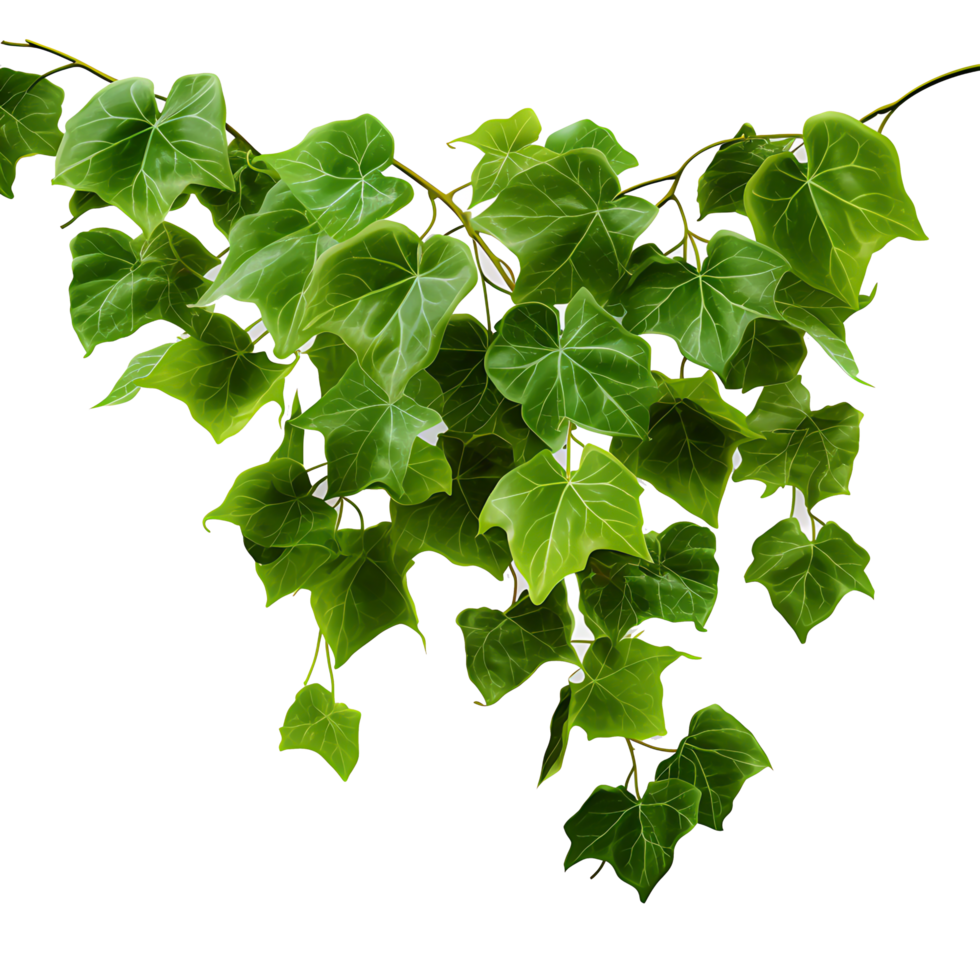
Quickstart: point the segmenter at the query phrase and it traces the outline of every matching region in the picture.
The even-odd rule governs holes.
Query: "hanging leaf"
[[[452,469],[444,451],[440,446],[433,445],[420,438],[416,438],[413,443],[401,492],[388,490],[392,500],[401,505],[410,506],[421,504],[436,494],[450,494],[452,490]],[[378,484],[376,488],[383,488],[384,484]]]
[[[545,142],[545,147],[558,155],[574,149],[593,148],[603,153],[615,172],[619,175],[622,171],[638,166],[638,161],[632,154],[622,148],[611,131],[587,119],[583,119],[551,134]]]
[[[806,356],[807,350],[801,331],[783,322],[766,318],[758,318],[750,323],[744,334],[740,345],[721,378],[726,388],[739,389],[745,392],[757,387],[784,383],[791,380],[797,375]]]
[[[302,413],[298,390],[294,395],[289,416],[283,426],[283,439],[271,459],[287,458],[302,464],[305,460],[304,447],[305,439],[305,430],[295,425],[295,419]]]
[[[34,74],[20,72],[7,68],[0,68],[0,193],[9,198],[14,198],[12,186],[17,162],[24,157],[37,154],[51,156],[56,154],[63,135],[58,127],[64,94],[62,89],[48,80]]]
[[[215,226],[227,237],[238,220],[259,211],[268,193],[276,183],[274,178],[248,165],[250,149],[242,140],[235,138],[228,145],[229,161],[233,176],[234,190],[212,187],[196,186],[192,189],[199,200],[210,212]]]
[[[356,361],[356,355],[340,338],[332,334],[320,334],[305,352],[317,371],[321,396],[324,396],[339,383],[345,373]]]
[[[101,407],[122,404],[134,398],[140,389],[139,381],[152,372],[172,344],[168,343],[139,354],[132,358],[126,370],[116,383],[110,393],[103,400],[92,407]]]
[[[340,552],[335,531],[333,527],[312,533],[305,538],[303,544],[283,549],[264,549],[263,554],[256,554],[255,549],[262,546],[253,545],[249,550],[256,562],[256,571],[266,590],[266,606],[270,606],[283,597],[294,594],[301,589],[311,590],[319,579],[321,570],[327,563],[337,558]],[[272,559],[259,562],[259,558]]]
[[[568,722],[571,697],[571,686],[567,684],[561,689],[558,705],[553,715],[550,727],[549,741],[544,754],[538,786],[561,769],[567,747],[568,737]]]
[[[315,682],[303,687],[297,694],[294,702],[287,712],[281,734],[280,751],[291,749],[308,749],[322,756],[346,783],[358,760],[358,732],[361,713],[342,703],[336,703],[333,693]]]

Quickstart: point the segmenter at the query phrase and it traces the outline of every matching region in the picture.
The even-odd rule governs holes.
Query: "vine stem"
[[[571,477],[571,451],[572,429],[572,422],[569,420],[566,441],[566,480],[570,481]]]
[[[630,739],[626,738],[627,743],[630,753],[633,765],[632,771],[634,782],[635,794],[638,802],[640,799],[640,794],[639,789],[637,764],[634,750]]]
[[[686,355],[685,357],[683,357],[680,365],[679,374],[679,379],[683,380],[685,376],[685,368],[687,361]]]
[[[791,507],[790,512],[790,518],[794,517],[796,505],[796,495],[797,491],[795,486],[793,486],[792,489]]]
[[[365,526],[365,522],[363,514],[361,510],[358,506],[352,499],[344,497],[342,499],[351,505],[357,513],[360,521],[360,529],[363,533]]]
[[[676,749],[668,748],[655,745],[636,739],[629,739],[628,741],[638,744],[653,750],[668,753],[673,753],[677,751]]]
[[[590,880],[594,879],[599,873],[603,869],[607,862],[603,859],[595,872],[590,876]]]
[[[513,590],[511,607],[517,602],[518,592],[518,576],[513,562],[508,566],[513,578]]]
[[[319,651],[321,642],[323,637],[322,632],[318,632],[318,636],[316,645],[315,654],[307,675],[303,683],[303,687],[307,686],[318,658]],[[329,652],[328,654],[328,662],[329,660]]]
[[[325,654],[330,678],[331,694],[335,696],[335,687],[334,670],[333,670],[331,653],[329,645],[325,644]]]
[[[879,129],[879,133],[887,120],[896,109],[916,95],[937,84],[950,79],[974,72],[980,71],[980,64],[976,64],[945,73],[917,86],[895,101],[886,104],[860,118],[861,123],[865,123],[878,115],[887,113],[886,119]]]
[[[487,339],[488,347],[491,340],[492,334],[492,320],[490,311],[487,287],[487,280],[482,269],[479,254],[479,250],[475,241],[473,241],[473,248],[475,261],[482,287],[486,313],[487,331]]]

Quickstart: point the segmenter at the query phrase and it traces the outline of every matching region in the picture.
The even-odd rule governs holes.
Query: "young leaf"
[[[571,686],[567,683],[561,690],[558,704],[552,718],[550,729],[549,741],[544,754],[538,786],[561,769],[567,747],[569,726],[568,722],[571,697]]]
[[[283,439],[271,458],[272,459],[286,458],[301,463],[305,461],[304,451],[305,431],[295,424],[295,419],[302,413],[298,390],[294,395],[289,416],[283,427]]]
[[[93,192],[131,217],[146,235],[160,226],[177,197],[193,185],[235,190],[225,137],[225,103],[218,78],[210,73],[178,77],[159,112],[152,82],[144,78],[129,78],[113,82],[102,89],[65,125],[65,136],[57,152],[55,184]]]
[[[284,724],[280,729],[281,736],[280,751],[291,749],[308,749],[322,756],[346,783],[358,760],[358,732],[361,713],[342,703],[336,703],[333,693],[315,682],[303,687],[297,694],[285,717]]]
[[[451,494],[452,490],[453,473],[443,448],[431,444],[420,438],[416,438],[413,443],[406,472],[400,492],[386,487],[381,483],[375,487],[388,489],[392,500],[401,505],[412,506],[421,504],[435,495]]]
[[[854,310],[859,307],[859,292],[871,255],[896,237],[926,240],[914,207],[903,186],[897,152],[889,139],[851,117],[838,112],[828,112],[809,118],[802,129],[808,164],[805,169],[790,153],[778,153],[764,162],[745,187],[744,206],[758,240],[776,249],[788,259],[794,273],[810,285],[839,297]]]
[[[746,582],[759,582],[768,589],[773,606],[795,631],[801,643],[805,643],[809,630],[830,617],[840,600],[850,591],[859,591],[873,598],[874,590],[864,570],[871,558],[837,523],[829,522],[822,527],[812,542],[805,536],[795,518],[787,518],[776,524],[757,539],[753,545],[753,561],[745,575]]]
[[[248,165],[249,147],[236,137],[228,145],[229,162],[233,174],[234,190],[196,185],[192,189],[199,200],[211,214],[214,225],[227,237],[238,220],[259,211],[268,193],[276,183],[274,178]]]
[[[138,382],[152,372],[172,344],[168,343],[139,354],[132,358],[127,368],[108,395],[103,400],[92,407],[99,407],[122,404],[134,398],[141,388]]]
[[[608,452],[589,444],[582,453],[579,469],[568,477],[550,452],[542,452],[502,478],[491,493],[480,515],[480,533],[496,526],[505,529],[515,563],[528,582],[531,601],[540,604],[565,576],[584,568],[592,551],[605,548],[650,559],[642,531],[642,514],[639,503],[641,488],[632,474]]]
[[[9,198],[14,198],[12,186],[17,162],[24,157],[36,154],[55,156],[63,135],[58,127],[64,93],[62,89],[48,80],[34,74],[20,72],[7,68],[0,68],[0,193]]]
[[[682,738],[675,753],[659,764],[656,773],[657,781],[677,777],[697,787],[701,792],[697,822],[720,832],[724,819],[731,812],[734,799],[746,780],[772,765],[754,735],[731,715],[715,704],[696,712],[691,719],[688,735]]]
[[[638,165],[637,159],[630,153],[621,147],[611,130],[600,126],[588,119],[583,119],[551,134],[545,142],[545,147],[558,155],[574,149],[593,148],[603,153],[617,174]]]
[[[740,389],[745,393],[753,388],[788,382],[797,375],[808,352],[801,331],[781,321],[760,317],[750,323],[743,336],[742,342],[720,378],[727,389]]]
[[[568,606],[564,583],[559,583],[541,605],[534,605],[526,593],[506,611],[488,608],[464,609],[455,620],[463,632],[468,675],[483,697],[486,705],[491,705],[522,684],[543,664],[552,661],[562,661],[579,666],[579,659],[570,642],[574,626],[574,617]]]
[[[700,790],[679,778],[649,783],[639,802],[625,787],[601,785],[595,789],[581,809],[566,822],[564,829],[571,843],[564,865],[566,870],[582,860],[592,858],[608,862],[620,879],[636,889],[642,902],[646,901],[654,887],[671,867],[677,841],[697,825]]]
[[[650,225],[658,211],[654,204],[634,196],[617,197],[621,187],[614,169],[601,153],[592,149],[573,150],[526,170],[514,179],[491,206],[472,222],[474,229],[494,235],[517,255],[522,266],[513,295],[514,302],[566,303],[584,286],[600,301],[605,300],[624,272],[636,238]]]

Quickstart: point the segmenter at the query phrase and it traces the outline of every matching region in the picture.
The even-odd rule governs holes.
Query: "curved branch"
[[[945,73],[917,86],[895,101],[882,106],[860,118],[861,123],[865,123],[877,116],[886,113],[890,115],[900,106],[921,92],[944,81],[970,73],[980,71],[980,64],[965,67]]]

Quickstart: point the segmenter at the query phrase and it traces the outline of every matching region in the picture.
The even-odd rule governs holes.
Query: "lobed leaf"
[[[358,761],[358,732],[361,713],[342,703],[336,703],[333,693],[315,682],[303,687],[297,694],[280,729],[281,738],[280,751],[303,748],[316,752],[346,781]]]
[[[638,165],[637,159],[620,145],[611,130],[601,126],[588,119],[583,119],[551,134],[545,142],[546,148],[558,155],[574,149],[591,148],[598,150],[604,155],[617,174]]]
[[[61,88],[36,74],[26,73],[0,67],[0,193],[9,198],[14,198],[12,187],[17,163],[22,158],[36,154],[55,156],[63,135],[58,127],[64,94]]]

